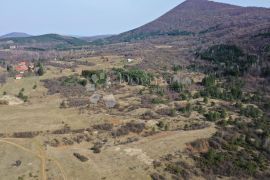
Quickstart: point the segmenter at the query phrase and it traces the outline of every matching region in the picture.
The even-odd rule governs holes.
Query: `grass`
[[[25,90],[25,95],[30,95],[34,90],[33,91],[33,87],[36,83],[38,89],[40,86],[40,81],[39,77],[26,77],[28,78],[24,78],[21,80],[16,80],[13,78],[8,78],[7,82],[0,88],[0,97],[4,92],[8,92],[6,93],[12,95],[17,95],[23,87]]]
[[[4,69],[5,68],[0,67],[0,73],[3,73],[7,71]]]
[[[126,61],[128,60],[121,56],[117,56],[111,55],[113,56],[104,56],[104,59],[100,58],[102,57],[98,57],[82,58],[77,60],[80,61],[85,62],[90,62],[96,64],[93,66],[87,66],[79,65],[79,68],[76,69],[80,70],[86,69],[91,70],[103,70],[115,68],[122,68],[126,65],[135,65],[141,62],[141,60],[136,60],[130,63],[129,63]],[[108,60],[108,61],[106,60],[107,58]]]

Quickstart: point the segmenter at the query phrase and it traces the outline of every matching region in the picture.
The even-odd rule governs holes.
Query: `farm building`
[[[22,74],[19,74],[15,76],[16,81],[17,80],[21,80],[23,76]]]
[[[26,64],[26,62],[20,62],[17,66],[16,64],[15,70],[20,73],[23,74],[26,70],[27,72],[28,68]]]

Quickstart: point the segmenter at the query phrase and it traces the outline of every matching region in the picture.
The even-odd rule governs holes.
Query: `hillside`
[[[141,27],[135,29],[107,39],[110,42],[128,41],[144,39],[150,37],[165,36],[183,36],[190,35],[205,36],[210,34],[216,38],[228,39],[236,36],[241,36],[254,33],[269,31],[270,23],[270,9],[265,8],[247,7],[243,7],[203,0],[187,0],[159,18]]]
[[[9,33],[2,36],[0,36],[0,39],[11,38],[27,37],[31,37],[31,35],[25,33],[19,32],[11,32],[13,33]]]

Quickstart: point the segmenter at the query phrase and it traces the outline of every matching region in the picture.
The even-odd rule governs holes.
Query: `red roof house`
[[[28,68],[25,62],[21,62],[15,67],[16,71],[20,72],[24,72],[28,70]]]

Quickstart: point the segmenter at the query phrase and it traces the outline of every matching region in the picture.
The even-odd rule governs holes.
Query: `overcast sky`
[[[1,0],[0,7],[0,35],[12,32],[23,32],[35,35],[49,33],[55,33],[67,35],[81,35],[85,36],[105,34],[116,34],[135,28],[155,19],[182,2],[184,0]],[[270,0],[214,0],[216,1],[245,6],[251,6],[270,7]]]

